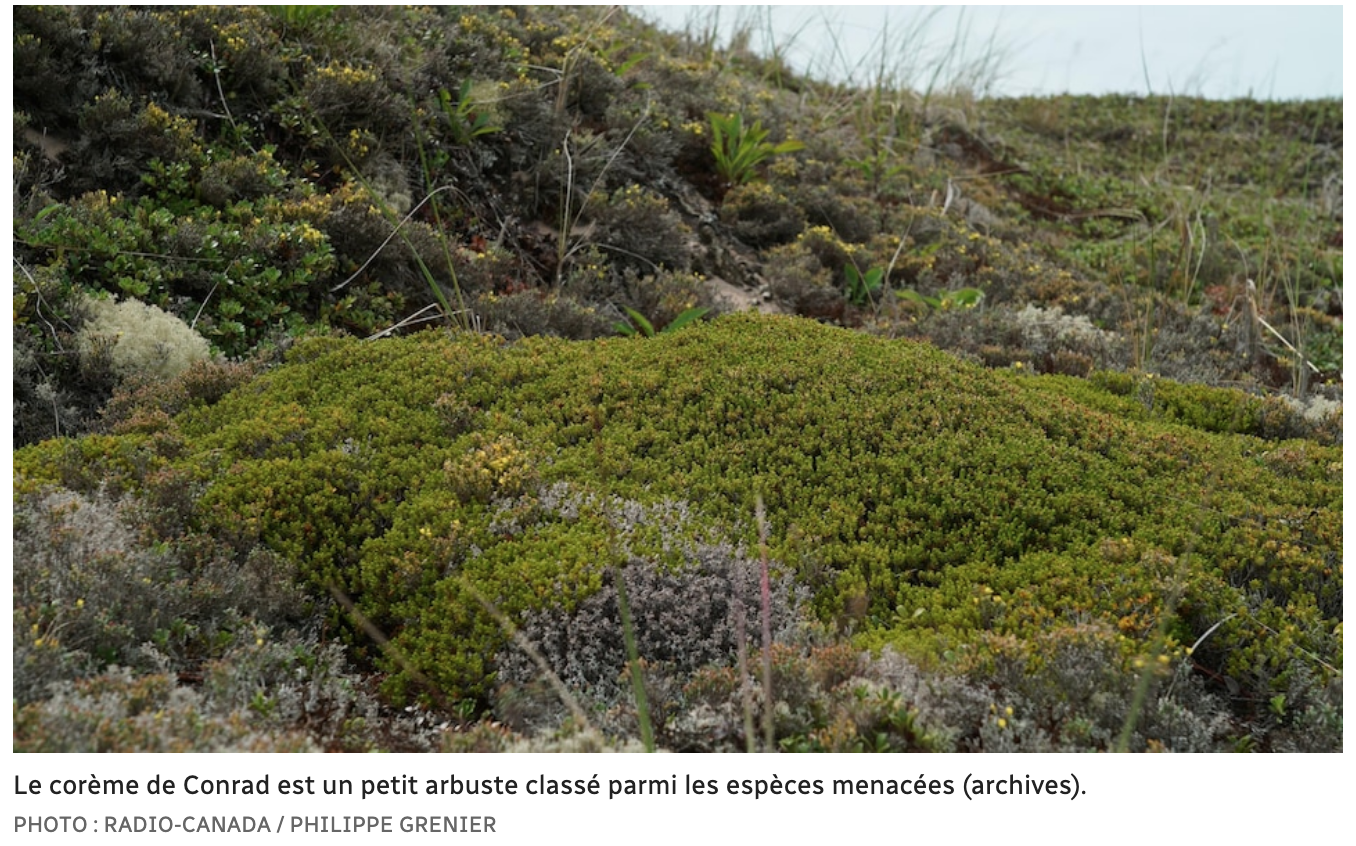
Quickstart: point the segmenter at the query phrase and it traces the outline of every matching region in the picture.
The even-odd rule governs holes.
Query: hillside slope
[[[763,709],[782,749],[1327,749],[1341,748],[1342,105],[1119,96],[980,99],[964,83],[993,66],[918,68],[913,55],[863,56],[856,85],[809,78],[750,50],[747,30],[722,49],[711,31],[662,32],[619,7],[283,6],[17,6],[14,15],[15,748],[29,749],[474,749],[635,740],[646,720],[624,678],[621,615],[629,607],[659,743],[671,749],[752,749],[744,719]],[[766,655],[771,680],[746,671]]]
[[[895,71],[914,56],[864,57],[877,72],[861,87],[806,78],[744,49],[720,50],[700,33],[661,33],[617,7],[23,7],[15,18],[16,437],[20,443],[98,428],[98,411],[136,368],[110,367],[100,352],[116,334],[90,314],[88,295],[138,300],[162,309],[231,358],[266,352],[287,337],[323,328],[365,336],[447,323],[514,336],[542,334],[582,339],[615,335],[633,310],[660,329],[691,307],[731,308],[753,303],[891,337],[918,337],[983,364],[1083,376],[1095,369],[1140,370],[1176,379],[1321,400],[1315,419],[1341,398],[1342,103],[1213,102],[1183,97],[1066,97],[979,101],[961,87],[914,89]]]

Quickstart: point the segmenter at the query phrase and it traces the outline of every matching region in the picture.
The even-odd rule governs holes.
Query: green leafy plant
[[[884,270],[878,267],[869,269],[865,274],[861,273],[855,265],[849,263],[845,268],[847,283],[847,297],[852,304],[858,306],[867,306],[873,301],[873,296],[883,285]]]
[[[448,120],[454,140],[460,144],[466,144],[477,137],[501,131],[502,127],[494,125],[489,111],[477,108],[479,104],[471,97],[472,82],[468,78],[461,85],[456,103],[452,103],[452,94],[446,89],[439,89],[438,94],[439,104]]]
[[[622,307],[629,317],[629,321],[620,321],[614,324],[614,328],[617,332],[629,336],[640,336],[652,338],[659,334],[668,334],[676,331],[706,315],[710,311],[710,307],[695,307],[687,309],[681,313],[662,329],[656,332],[651,322],[640,313],[629,307]]]
[[[935,296],[929,296],[923,295],[912,289],[899,290],[895,294],[901,299],[916,303],[927,308],[942,310],[962,309],[975,307],[982,301],[984,296],[983,291],[976,288],[964,288],[942,292]]]
[[[171,175],[178,169],[152,162],[154,178],[145,181],[159,196],[135,198],[95,191],[66,203],[50,206],[32,220],[16,222],[15,237],[27,248],[47,258],[49,268],[69,284],[78,279],[83,286],[166,307],[178,300],[186,321],[228,355],[243,355],[278,325],[293,329],[316,303],[311,287],[314,279],[327,277],[337,262],[329,239],[303,216],[303,200],[287,203],[239,200],[217,209],[192,199],[192,186]],[[255,157],[254,165],[281,180],[283,173],[268,155]],[[165,205],[172,199],[179,212]]]
[[[754,176],[754,167],[769,157],[803,149],[804,145],[799,141],[789,140],[776,145],[766,141],[769,131],[763,128],[760,121],[755,121],[752,126],[746,128],[740,115],[725,116],[712,112],[707,115],[711,125],[713,141],[711,148],[716,160],[717,173],[728,185],[737,185],[749,182]]]
[[[337,5],[270,5],[263,7],[265,11],[278,21],[291,29],[303,29],[314,23],[330,18],[338,7]]]
[[[612,72],[615,77],[622,78],[631,70],[641,63],[651,58],[653,54],[649,52],[627,52],[632,46],[629,41],[623,41],[614,44],[601,51],[600,55],[605,58],[612,67]],[[615,60],[624,53],[626,57],[619,62]]]

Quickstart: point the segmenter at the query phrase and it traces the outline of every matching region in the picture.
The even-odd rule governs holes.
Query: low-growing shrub
[[[611,706],[628,695],[615,574],[624,578],[638,655],[644,663],[647,687],[658,689],[666,678],[682,679],[708,664],[730,664],[734,660],[737,638],[742,636],[755,642],[760,611],[757,565],[726,543],[691,547],[688,520],[671,504],[648,509],[638,503],[616,502],[603,508],[621,540],[636,534],[659,533],[651,542],[679,555],[679,561],[664,565],[652,557],[633,557],[618,569],[603,572],[600,590],[580,602],[570,613],[554,607],[529,613],[518,628],[561,681],[591,701]],[[797,603],[802,600],[790,578],[777,578],[771,606],[774,638],[785,640],[798,624]],[[536,681],[542,672],[535,660],[510,643],[497,659],[499,684],[520,687]],[[542,517],[591,507],[560,485],[543,495]],[[746,630],[739,632],[734,605],[742,604]]]
[[[242,714],[213,715],[194,689],[176,685],[173,677],[163,674],[137,676],[127,670],[116,670],[59,686],[48,699],[15,710],[15,752],[318,752],[318,747],[300,731],[280,732],[273,727],[257,726]]]
[[[267,219],[257,215],[251,202],[241,200],[225,214],[194,199],[185,164],[165,164],[163,171],[166,186],[160,197],[135,200],[100,190],[46,210],[47,215],[17,224],[20,239],[34,255],[46,256],[47,265],[60,279],[167,308],[173,307],[197,322],[198,331],[229,355],[241,355],[268,336],[278,326],[293,327],[320,304],[314,301],[314,279],[327,277],[334,266],[334,254],[324,234],[307,220],[285,220],[276,208]],[[179,197],[172,210],[165,199]]]
[[[1127,660],[1144,653],[1165,613],[1170,655],[1210,633],[1191,658],[1240,713],[1309,671],[1321,688],[1341,664],[1340,623],[1340,451],[1308,441],[1302,461],[1258,461],[1256,438],[1216,432],[1211,397],[1154,386],[1155,404],[1112,394],[1085,382],[985,371],[911,342],[874,339],[801,320],[733,316],[640,343],[527,340],[511,345],[480,336],[433,333],[369,344],[328,337],[297,344],[288,363],[209,406],[192,407],[175,419],[173,449],[158,451],[147,435],[89,438],[55,454],[46,444],[15,454],[20,490],[61,481],[139,488],[157,465],[184,472],[203,486],[188,527],[246,548],[257,542],[297,565],[306,583],[343,592],[391,644],[378,648],[356,627],[349,636],[359,660],[374,660],[391,670],[389,692],[488,702],[495,685],[492,661],[509,639],[477,594],[518,624],[538,613],[572,615],[603,588],[611,567],[683,554],[643,530],[628,540],[600,508],[558,513],[539,504],[552,484],[566,481],[579,497],[631,500],[646,508],[678,492],[692,516],[687,536],[753,544],[748,518],[756,491],[767,503],[772,561],[810,591],[812,614],[849,632],[861,646],[890,644],[928,663],[983,652],[986,633],[1026,641],[1054,624],[1093,621],[1117,633],[1117,653]],[[1173,395],[1184,409],[1167,420],[1148,411]]]
[[[690,263],[689,248],[693,235],[665,199],[634,185],[617,190],[591,214],[599,229],[594,239],[604,251],[611,253],[611,264],[617,268],[634,268],[646,273],[686,270]]]
[[[475,301],[475,311],[479,315],[486,330],[514,339],[537,335],[586,340],[613,334],[609,318],[593,307],[585,305],[572,297],[533,290],[504,295],[484,294]]]
[[[767,183],[753,182],[733,188],[726,196],[720,210],[721,219],[731,226],[734,235],[746,244],[760,249],[790,242],[805,229],[806,216],[800,207]]]
[[[216,545],[181,536],[145,537],[141,531],[153,502],[117,501],[104,494],[86,495],[58,489],[21,498],[16,514],[14,546],[17,556],[14,585],[14,697],[21,705],[39,699],[53,682],[72,679],[114,664],[144,671],[192,671],[243,639],[252,640],[250,625],[289,625],[305,618],[306,603],[295,583],[295,574],[266,549],[237,561]],[[178,506],[180,511],[192,509],[189,501]]]
[[[425,750],[437,746],[441,732],[422,728],[412,721],[384,715],[361,678],[348,671],[340,647],[290,635],[275,639],[267,629],[259,629],[250,639],[205,663],[190,686],[165,671],[136,674],[129,668],[116,666],[86,677],[53,685],[46,698],[15,708],[15,752],[303,752],[318,751]]]

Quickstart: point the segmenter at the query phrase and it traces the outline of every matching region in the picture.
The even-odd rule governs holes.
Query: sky
[[[1285,100],[1343,96],[1342,6],[903,6],[791,5],[769,6],[630,6],[633,10],[670,29],[702,31],[715,21],[726,36],[739,23],[753,23],[753,48],[764,54],[769,31],[793,68],[839,79],[866,80],[879,70],[882,44],[888,44],[886,56],[925,85],[934,68],[943,67],[943,78],[958,67],[979,68],[993,95],[1010,96],[1073,93],[1135,93],[1172,94],[1226,99],[1240,97]],[[984,57],[991,58],[992,73],[984,69]]]

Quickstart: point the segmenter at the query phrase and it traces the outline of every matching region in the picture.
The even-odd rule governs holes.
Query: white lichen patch
[[[113,372],[121,379],[167,380],[177,376],[197,361],[210,357],[209,343],[181,319],[155,306],[135,300],[115,301],[110,298],[87,297],[82,305],[87,317],[77,336],[77,347],[83,361],[88,362],[107,351]]]

